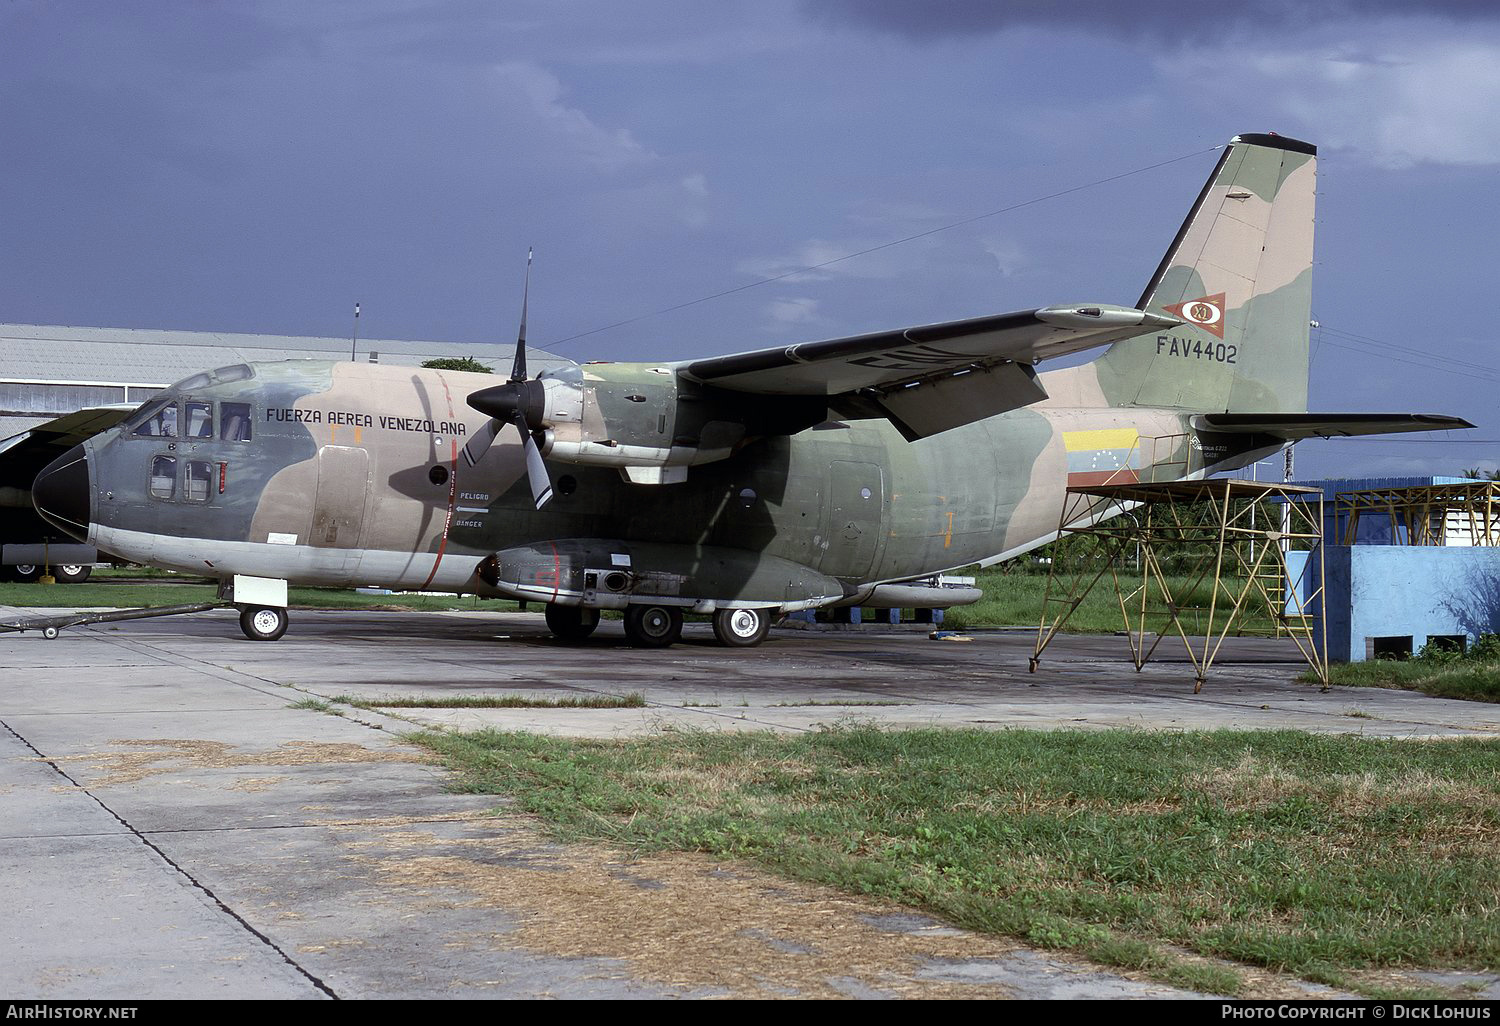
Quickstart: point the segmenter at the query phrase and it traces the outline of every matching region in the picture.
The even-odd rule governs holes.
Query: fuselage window
[[[183,437],[191,439],[213,439],[213,408],[211,403],[205,402],[188,401],[183,404],[184,418],[184,428]]]
[[[251,405],[247,403],[223,402],[220,406],[220,439],[226,441],[250,441],[252,436],[252,419]]]
[[[175,403],[166,401],[147,416],[134,431],[134,435],[146,437],[162,437],[173,438],[177,437],[177,408]]]
[[[176,458],[168,455],[157,455],[152,458],[149,486],[149,495],[154,498],[171,500],[175,496],[176,470]]]
[[[209,498],[214,466],[211,462],[197,461],[188,461],[186,465],[185,490],[184,497],[189,502],[206,502]]]

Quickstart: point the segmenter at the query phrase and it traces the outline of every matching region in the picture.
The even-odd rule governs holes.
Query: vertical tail
[[[1316,147],[1280,136],[1253,134],[1232,139],[1137,305],[1139,309],[1180,317],[1182,327],[1116,342],[1097,363],[1101,386],[1111,405],[1180,408],[1203,412],[1303,412],[1307,405]]]

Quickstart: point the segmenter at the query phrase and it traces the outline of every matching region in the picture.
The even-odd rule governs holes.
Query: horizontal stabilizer
[[[1287,441],[1294,441],[1311,437],[1334,437],[1462,429],[1474,428],[1473,424],[1459,417],[1422,414],[1356,413],[1225,413],[1199,415],[1192,420],[1196,430],[1232,434],[1269,436]]]

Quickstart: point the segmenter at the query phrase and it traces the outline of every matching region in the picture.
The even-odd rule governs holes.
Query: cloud
[[[506,62],[493,68],[494,81],[502,92],[519,99],[523,108],[536,119],[541,130],[555,142],[566,146],[573,155],[598,170],[617,171],[650,163],[658,159],[657,155],[642,145],[625,129],[608,129],[598,124],[581,110],[563,103],[563,86],[554,74],[527,62]]]
[[[1176,58],[1158,63],[1161,74],[1186,86],[1196,84],[1227,104],[1237,96],[1256,95],[1298,122],[1300,131],[1326,148],[1346,151],[1366,162],[1388,168],[1404,168],[1422,164],[1485,165],[1500,163],[1500,122],[1492,113],[1500,107],[1500,37],[1485,39],[1485,33],[1472,33],[1461,43],[1445,38],[1423,41],[1390,39],[1386,48],[1366,43],[1367,52],[1356,55],[1311,49],[1276,54],[1233,65],[1214,58]]]
[[[910,272],[911,253],[895,254],[882,247],[892,239],[848,238],[838,240],[814,238],[805,241],[783,256],[747,259],[738,265],[738,271],[761,278],[778,278],[785,276],[787,281],[802,283],[827,280],[837,276],[870,280],[889,280]],[[926,240],[922,240],[910,245],[923,245]]]
[[[979,240],[982,248],[994,261],[996,268],[1003,277],[1013,275],[1025,265],[1025,255],[1019,244],[1012,240],[999,237],[984,237]]]
[[[766,312],[774,326],[778,327],[790,325],[818,325],[826,323],[826,319],[818,313],[819,301],[809,297],[789,297],[773,300],[767,305]]]
[[[1115,35],[1183,43],[1249,30],[1282,32],[1316,25],[1347,24],[1352,20],[1411,13],[1411,0],[1325,0],[1316,4],[1295,0],[1241,0],[1233,5],[1205,3],[1200,0],[1137,0],[1131,3],[1108,0],[937,0],[919,4],[904,0],[805,0],[803,10],[812,20],[836,27],[863,28],[920,41],[991,34],[1021,28],[1053,28],[1096,35]],[[1421,15],[1455,21],[1496,20],[1500,10],[1491,0],[1431,0],[1419,8]]]

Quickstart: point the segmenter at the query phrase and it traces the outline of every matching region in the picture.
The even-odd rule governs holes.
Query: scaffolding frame
[[[1457,531],[1466,537],[1464,544],[1475,547],[1500,545],[1500,481],[1474,481],[1458,483],[1338,492],[1333,499],[1335,526],[1343,524],[1342,544],[1351,545],[1357,540],[1360,516],[1377,516],[1387,519],[1391,529],[1391,544],[1419,546],[1445,546]]]
[[[1195,669],[1195,693],[1199,693],[1224,641],[1252,609],[1264,609],[1279,635],[1289,635],[1326,691],[1329,685],[1325,619],[1309,611],[1322,603],[1325,578],[1322,539],[1324,496],[1319,488],[1226,478],[1208,480],[1075,486],[1066,491],[1057,534],[1100,538],[1103,558],[1094,569],[1082,565],[1070,578],[1064,596],[1053,597],[1059,571],[1055,558],[1049,571],[1035,647],[1028,667],[1035,673],[1043,652],[1107,571],[1113,584],[1137,673],[1171,632],[1181,638]],[[1197,594],[1208,583],[1207,625],[1197,649],[1183,619],[1183,600]],[[1174,589],[1163,559],[1192,551],[1186,587]],[[1257,525],[1253,510],[1267,502],[1283,506],[1280,520]],[[1121,571],[1126,555],[1135,550],[1139,582],[1127,591]],[[1294,549],[1310,553],[1294,579],[1287,554]],[[1316,577],[1308,577],[1316,561]]]

